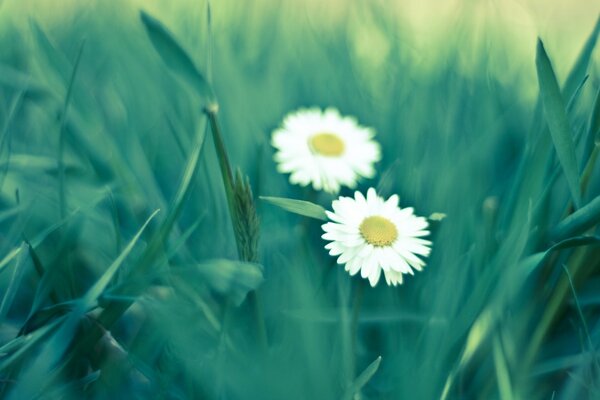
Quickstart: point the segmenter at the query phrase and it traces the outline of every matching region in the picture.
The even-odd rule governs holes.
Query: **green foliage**
[[[264,196],[260,199],[277,206],[287,211],[307,217],[325,221],[327,220],[325,209],[321,206],[307,201]]]
[[[590,32],[574,63],[552,35],[544,36],[549,53],[539,41],[536,54],[512,52],[518,45],[471,19],[468,2],[436,51],[421,53],[425,37],[411,31],[413,13],[405,15],[379,2],[344,1],[319,8],[311,2],[211,2],[152,2],[143,11],[133,2],[95,2],[66,6],[58,21],[48,2],[0,1],[0,398],[24,398],[313,399],[594,399],[600,394],[598,350],[600,343],[600,172],[598,168],[600,112],[597,40],[600,23],[584,27]],[[399,194],[402,207],[414,207],[418,215],[430,215],[433,249],[425,270],[407,278],[401,287],[370,286],[358,276],[352,277],[325,251],[321,228],[333,196],[294,186],[276,170],[269,137],[289,111],[310,106],[333,107],[374,129],[383,154],[374,179],[360,181],[357,191],[375,187],[384,195]],[[482,44],[468,38],[488,33]]]

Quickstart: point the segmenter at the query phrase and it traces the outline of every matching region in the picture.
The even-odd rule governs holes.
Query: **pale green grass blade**
[[[352,400],[359,393],[364,386],[368,383],[378,370],[382,360],[382,356],[378,356],[354,381],[351,386],[343,397],[345,399]]]
[[[513,393],[509,371],[509,367],[499,338],[496,336],[493,341],[493,354],[498,390],[499,388],[500,399],[505,400],[510,400],[515,398]]]
[[[327,221],[327,216],[323,207],[319,205],[306,201],[276,197],[260,196],[260,199],[290,212],[304,216],[325,221]]]
[[[198,92],[198,93],[210,103],[215,103],[215,97],[211,87],[203,76],[199,71],[190,57],[169,31],[155,18],[142,11],[140,14],[141,19],[152,44],[164,62],[172,72],[184,79],[187,83],[192,85]]]
[[[580,182],[577,159],[571,129],[567,117],[564,103],[553,68],[545,50],[542,41],[538,40],[536,59],[536,64],[541,97],[545,112],[546,119],[548,126],[557,154],[570,189],[573,201],[576,207],[579,208],[581,204]]]
[[[562,240],[574,235],[582,234],[582,233],[600,223],[600,196],[598,196],[583,207],[566,218],[557,225],[553,231],[552,237],[556,240]]]

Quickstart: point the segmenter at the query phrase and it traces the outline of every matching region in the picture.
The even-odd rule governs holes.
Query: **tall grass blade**
[[[510,400],[515,398],[513,393],[509,371],[509,367],[499,338],[496,336],[493,341],[493,355],[498,388],[499,389],[500,399],[505,400]]]
[[[155,210],[148,218],[129,243],[117,258],[87,292],[82,299],[86,307],[91,307],[98,298],[104,292],[123,263],[139,239],[146,227],[159,212],[161,210]]]
[[[64,153],[67,117],[67,114],[73,91],[75,79],[77,74],[85,45],[85,41],[82,41],[79,48],[68,84],[67,90],[60,116],[58,160],[58,168],[59,184],[58,188],[59,192],[59,206],[61,219],[65,217],[67,210],[65,189],[65,172]]]
[[[7,314],[14,301],[17,292],[21,285],[21,282],[25,272],[26,267],[28,266],[26,249],[28,245],[24,241],[20,248],[20,253],[15,263],[11,277],[7,288],[3,295],[0,304],[0,320],[5,320]]]
[[[353,399],[355,395],[359,393],[362,388],[368,383],[377,371],[381,363],[382,357],[378,356],[355,380],[350,387],[346,392],[343,398],[349,400]]]
[[[559,223],[554,230],[552,236],[556,240],[562,240],[574,235],[580,234],[600,223],[600,196],[598,196],[586,205],[569,216]]]
[[[275,197],[263,196],[259,196],[260,199],[290,212],[311,218],[327,221],[327,216],[324,208],[321,206],[307,201]]]
[[[536,59],[536,64],[541,97],[549,130],[560,162],[568,184],[570,189],[573,201],[576,207],[579,208],[581,204],[580,181],[579,177],[578,166],[572,134],[567,117],[564,102],[550,61],[544,48],[542,41],[538,40]]]
[[[600,33],[600,16],[596,21],[594,28],[587,40],[568,76],[565,82],[563,90],[563,94],[566,99],[572,96],[579,84],[585,77],[592,55],[594,49],[596,45],[598,37]]]
[[[178,75],[195,88],[202,97],[206,99],[208,103],[215,103],[216,100],[212,89],[206,80],[196,67],[191,58],[164,25],[156,19],[148,14],[142,11],[140,17],[152,44],[164,62],[171,71]]]

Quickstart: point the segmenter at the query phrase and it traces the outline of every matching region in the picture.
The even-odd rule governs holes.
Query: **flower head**
[[[337,262],[345,265],[345,270],[353,276],[360,271],[363,278],[367,278],[372,286],[376,285],[383,271],[387,284],[395,286],[403,283],[403,274],[414,274],[413,269],[420,270],[426,265],[422,258],[430,254],[432,242],[422,238],[429,235],[428,222],[425,218],[414,215],[413,208],[399,208],[399,196],[393,194],[387,201],[377,195],[375,189],[369,188],[366,198],[359,192],[355,192],[354,198],[342,197],[332,203],[333,212],[327,211],[328,218],[332,221],[322,225],[324,231],[323,238],[330,241],[325,247],[331,256],[338,256]]]
[[[359,177],[369,178],[375,175],[374,163],[380,160],[380,148],[378,143],[373,140],[374,133],[372,129],[360,126],[353,117],[341,116],[336,109],[330,108],[323,112],[318,108],[299,110],[285,117],[281,128],[273,132],[272,144],[277,150],[275,157],[279,172],[290,173],[290,182],[304,186],[312,183],[314,189],[333,193],[337,193],[342,185],[351,188],[355,188]]]

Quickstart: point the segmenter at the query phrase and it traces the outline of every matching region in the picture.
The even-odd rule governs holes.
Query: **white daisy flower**
[[[413,208],[399,208],[399,196],[393,194],[387,201],[377,195],[375,189],[369,188],[366,199],[358,190],[353,197],[342,197],[332,202],[333,212],[327,211],[328,218],[332,221],[321,226],[325,232],[322,237],[330,242],[325,246],[331,256],[338,256],[337,263],[345,265],[345,270],[353,276],[360,271],[362,278],[368,278],[372,287],[376,285],[383,270],[387,284],[395,286],[403,283],[403,274],[414,274],[413,269],[421,271],[425,264],[422,258],[430,254],[432,242],[422,238],[429,235],[427,218],[414,215]]]
[[[314,189],[333,193],[337,193],[342,185],[352,188],[356,187],[357,181],[360,177],[370,178],[375,175],[374,163],[380,160],[380,145],[373,140],[374,134],[372,129],[360,126],[354,117],[341,116],[336,109],[329,108],[323,112],[317,108],[299,110],[285,117],[281,128],[273,132],[272,144],[277,150],[274,159],[278,163],[277,170],[282,173],[290,173],[290,183],[305,186],[311,183]]]

